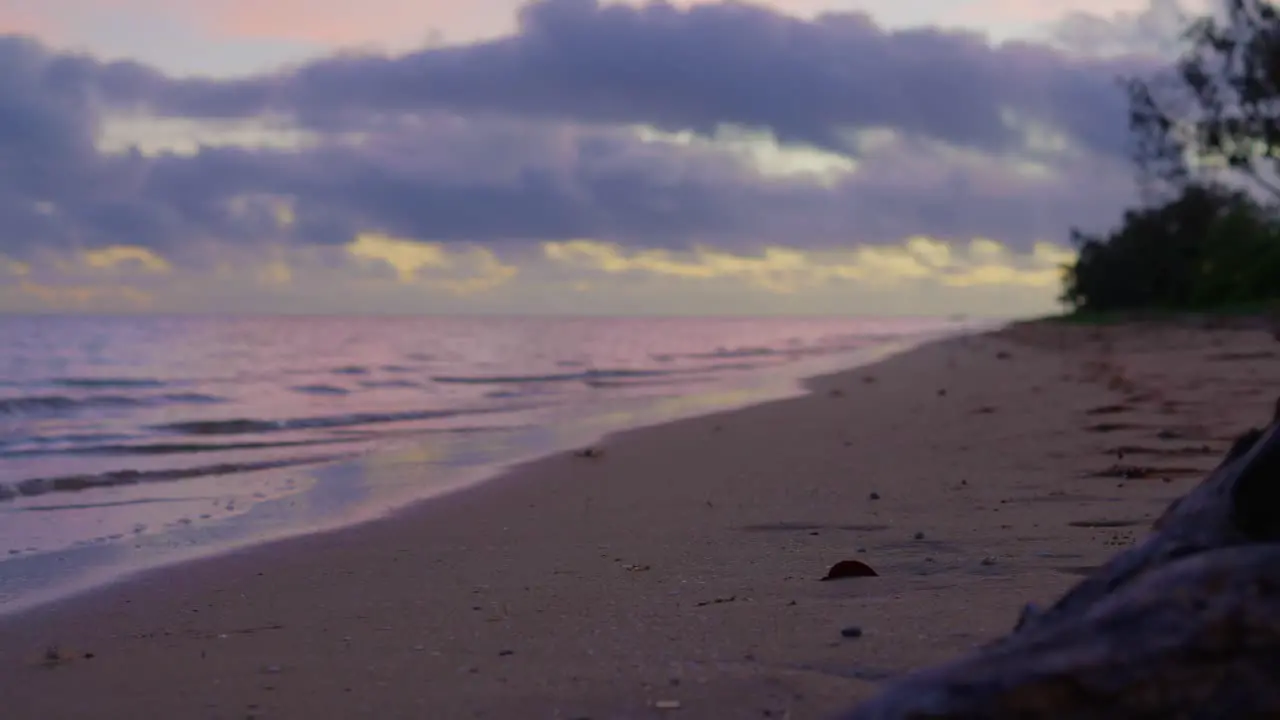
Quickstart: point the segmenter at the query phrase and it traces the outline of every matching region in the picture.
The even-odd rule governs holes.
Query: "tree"
[[[1130,124],[1134,141],[1134,157],[1148,192],[1180,188],[1209,177],[1280,200],[1280,12],[1273,3],[1260,0],[1224,0],[1221,12],[1195,20],[1183,35],[1188,47],[1169,72],[1149,79],[1126,79],[1130,100]]]
[[[1280,145],[1280,10],[1272,3],[1259,0],[1225,0],[1220,12],[1192,21],[1184,35],[1187,48],[1168,71],[1146,79],[1127,79],[1134,158],[1146,196],[1146,206],[1126,212],[1120,227],[1103,237],[1071,231],[1080,252],[1076,262],[1065,270],[1063,300],[1077,310],[1198,309],[1273,301],[1280,298]]]
[[[1191,309],[1280,298],[1280,232],[1270,212],[1242,192],[1209,185],[1191,184],[1169,203],[1127,211],[1119,228],[1102,238],[1072,230],[1072,240],[1080,250],[1076,262],[1066,269],[1062,300],[1077,309],[1098,312],[1146,308]]]

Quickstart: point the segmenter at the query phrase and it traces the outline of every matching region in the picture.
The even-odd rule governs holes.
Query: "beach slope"
[[[568,453],[527,465],[482,486],[420,505],[385,520],[158,571],[70,600],[0,620],[0,693],[7,717],[612,718],[823,718],[866,698],[887,677],[956,655],[1009,629],[1024,602],[1050,600],[1135,537],[1215,464],[1236,434],[1266,418],[1280,388],[1279,346],[1266,332],[1141,325],[1095,328],[1036,324],[928,345],[874,366],[814,380],[808,396],[627,433],[604,441],[589,458]],[[865,561],[879,576],[819,582],[831,565],[847,558]]]

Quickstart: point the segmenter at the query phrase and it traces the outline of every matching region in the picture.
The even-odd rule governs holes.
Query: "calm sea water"
[[[0,317],[0,557],[0,611],[34,598],[201,552],[358,520],[472,482],[504,464],[545,454],[620,429],[793,394],[798,377],[850,365],[970,325],[937,319],[689,319],[54,317]]]

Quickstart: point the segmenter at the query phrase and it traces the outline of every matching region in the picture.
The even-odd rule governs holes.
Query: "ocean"
[[[972,329],[982,323],[939,318],[719,319],[651,318],[0,316],[0,612],[14,610],[151,567],[276,538],[357,522],[484,479],[505,466],[594,441],[602,434],[794,395],[802,378],[879,359],[929,339]]]

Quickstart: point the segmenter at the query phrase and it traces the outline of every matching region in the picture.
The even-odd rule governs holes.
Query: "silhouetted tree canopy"
[[[1093,312],[1144,309],[1210,309],[1218,306],[1259,304],[1280,299],[1280,63],[1280,12],[1273,3],[1256,0],[1224,0],[1219,12],[1193,20],[1185,33],[1187,49],[1168,71],[1154,77],[1127,79],[1134,158],[1147,205],[1127,212],[1119,228],[1099,237],[1072,230],[1072,240],[1080,250],[1078,260],[1065,271],[1063,300],[1078,311]]]
[[[1088,236],[1074,230],[1072,239],[1080,252],[1077,261],[1066,270],[1063,300],[1078,310],[1098,312],[1152,308],[1171,309],[1207,309],[1227,305],[1244,305],[1280,299],[1280,224],[1273,213],[1243,193],[1210,186],[1190,185],[1176,198],[1162,205],[1128,211],[1120,227],[1104,237]]]

